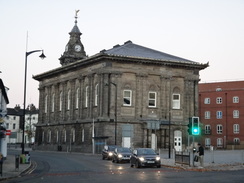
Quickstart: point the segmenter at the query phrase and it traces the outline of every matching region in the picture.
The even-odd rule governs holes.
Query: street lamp
[[[117,92],[118,92],[117,88],[117,84],[112,82],[108,82],[111,84],[115,86],[115,115],[114,113],[115,117],[115,121],[114,119],[115,123],[115,135],[114,133],[115,137],[115,145],[117,145]]]
[[[25,110],[26,104],[26,85],[27,69],[27,57],[31,54],[37,52],[41,52],[43,53],[39,56],[42,60],[43,59],[46,57],[43,52],[43,50],[33,50],[35,51],[26,52],[25,57],[25,69],[24,84],[24,97],[23,112],[23,122],[22,127],[23,131],[22,138],[22,146],[21,144],[22,150],[22,154],[26,153],[24,151],[24,150],[25,138],[24,140],[25,136],[25,112],[26,108]]]

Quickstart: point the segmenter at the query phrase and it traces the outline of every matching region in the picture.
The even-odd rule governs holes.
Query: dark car
[[[160,157],[153,149],[149,148],[139,148],[134,150],[130,159],[131,168],[132,167],[134,166],[138,168],[143,167],[155,167],[160,168],[161,166],[161,162]]]
[[[111,145],[105,145],[103,150],[102,151],[102,159],[105,160],[103,159],[111,160],[113,156],[113,153],[116,147],[117,147],[119,146]]]
[[[119,147],[115,148],[113,155],[112,162],[118,162],[116,163],[125,162],[130,162],[130,158],[132,154],[131,150],[129,149],[131,148],[123,147]]]

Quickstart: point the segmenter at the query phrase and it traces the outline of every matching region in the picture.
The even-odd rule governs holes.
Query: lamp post
[[[42,60],[43,59],[46,57],[43,52],[43,50],[33,50],[35,51],[26,52],[25,57],[25,68],[24,83],[24,96],[23,111],[23,120],[22,127],[23,131],[22,138],[22,145],[21,143],[22,150],[22,154],[24,154],[25,150],[24,151],[25,137],[25,114],[26,110],[25,112],[26,108],[25,110],[26,106],[26,85],[27,69],[27,57],[31,54],[37,52],[41,52],[43,53],[39,56]]]

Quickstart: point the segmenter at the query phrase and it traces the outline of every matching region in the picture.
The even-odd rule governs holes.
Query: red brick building
[[[199,83],[199,114],[201,125],[202,131],[201,136],[202,142],[206,147],[213,146],[219,148],[237,148],[244,148],[244,81],[233,81],[229,82],[203,83]]]

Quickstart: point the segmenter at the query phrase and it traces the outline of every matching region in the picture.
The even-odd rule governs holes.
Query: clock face
[[[79,45],[75,45],[75,51],[79,52],[80,50],[81,52],[81,46]]]

